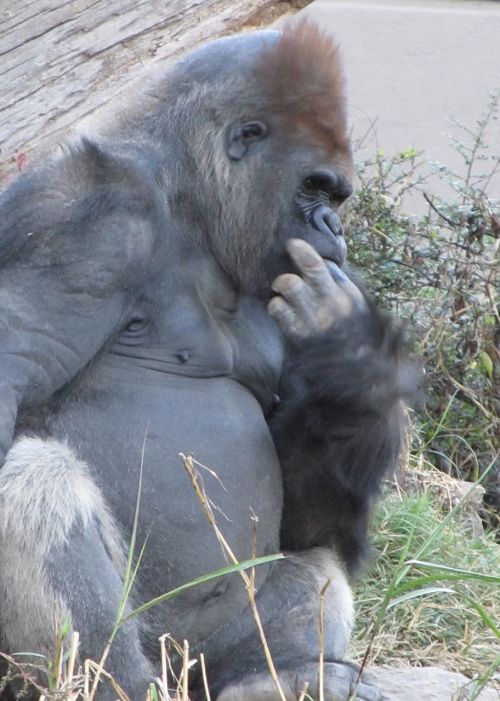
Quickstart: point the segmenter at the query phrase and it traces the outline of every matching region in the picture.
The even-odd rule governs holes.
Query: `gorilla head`
[[[347,131],[342,73],[336,45],[306,21],[282,32],[266,31],[222,39],[199,49],[177,64],[156,93],[157,106],[147,118],[162,150],[168,144],[169,174],[174,160],[177,164],[178,178],[170,178],[166,186],[171,210],[180,214],[203,245],[211,252],[237,287],[245,292],[265,293],[275,275],[291,267],[284,245],[287,238],[304,238],[324,257],[342,265],[346,252],[341,223],[335,210],[351,193],[352,158]],[[189,181],[181,174],[190,174]]]

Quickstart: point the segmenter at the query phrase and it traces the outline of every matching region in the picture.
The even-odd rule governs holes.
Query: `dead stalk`
[[[112,675],[103,668],[101,662],[97,663],[91,660],[86,660],[89,664],[89,668],[93,669],[95,673],[94,679],[94,683],[98,673],[99,674],[107,679],[113,688],[117,695],[120,701],[132,701],[121,687],[115,680]],[[91,690],[91,694],[95,693],[95,686],[94,684]]]
[[[160,640],[161,658],[162,680],[162,688],[163,694],[165,701],[169,701],[170,697],[168,687],[168,670],[167,663],[166,642],[167,635],[162,635],[159,640]]]
[[[320,592],[320,603],[318,624],[319,644],[319,701],[324,701],[324,620],[325,598],[326,593],[332,582],[332,578],[329,578],[323,587]]]
[[[111,644],[109,640],[104,650],[99,663],[96,663],[90,660],[90,666],[94,668],[95,672],[90,692],[88,701],[93,701],[101,677],[104,673],[104,666],[107,660],[110,650]]]
[[[198,499],[223,551],[233,564],[238,564],[238,560],[224,537],[217,524],[210,501],[206,495],[202,481],[195,467],[197,463],[192,456],[179,453],[182,460]],[[245,571],[241,570],[239,574],[243,580],[247,593],[253,616],[256,623],[259,635],[271,676],[276,686],[281,701],[287,701],[280,683],[267,641],[255,600],[255,587],[253,586],[252,577],[249,577]]]
[[[211,701],[211,698],[209,689],[205,663],[205,658],[203,652],[200,655],[200,662],[202,673],[203,682],[206,699],[206,701]]]
[[[70,652],[68,661],[67,666],[67,680],[68,692],[71,693],[73,689],[73,681],[75,664],[79,641],[79,632],[73,631],[71,639]]]
[[[304,701],[309,687],[309,682],[305,682],[304,686],[300,695],[298,701]]]
[[[189,666],[189,645],[187,640],[183,640],[183,659],[182,682],[182,701],[188,701],[188,688]]]
[[[85,701],[88,701],[89,697],[90,679],[90,670],[89,661],[87,658],[84,663],[84,697]]]

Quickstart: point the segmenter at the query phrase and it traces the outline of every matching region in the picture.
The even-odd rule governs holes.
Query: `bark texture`
[[[84,118],[96,115],[101,108],[145,80],[160,67],[196,45],[210,39],[269,22],[278,16],[307,3],[294,0],[17,0],[0,0],[0,185],[4,184],[42,146],[49,146],[60,141],[73,126]]]

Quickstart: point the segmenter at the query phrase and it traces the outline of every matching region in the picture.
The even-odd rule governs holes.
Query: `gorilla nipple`
[[[179,360],[182,364],[184,364],[188,362],[190,358],[190,354],[189,351],[185,350],[180,350],[176,355]]]

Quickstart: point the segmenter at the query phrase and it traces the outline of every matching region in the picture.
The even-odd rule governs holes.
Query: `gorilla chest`
[[[171,280],[160,295],[162,302],[152,309],[149,331],[141,335],[122,335],[111,348],[106,364],[127,368],[133,372],[140,369],[156,376],[165,375],[192,378],[207,378],[226,377],[235,380],[251,391],[266,413],[271,408],[273,396],[277,389],[283,361],[283,346],[281,334],[262,303],[248,298],[236,299],[227,286],[218,280],[209,284],[200,275],[195,284],[174,287]]]

